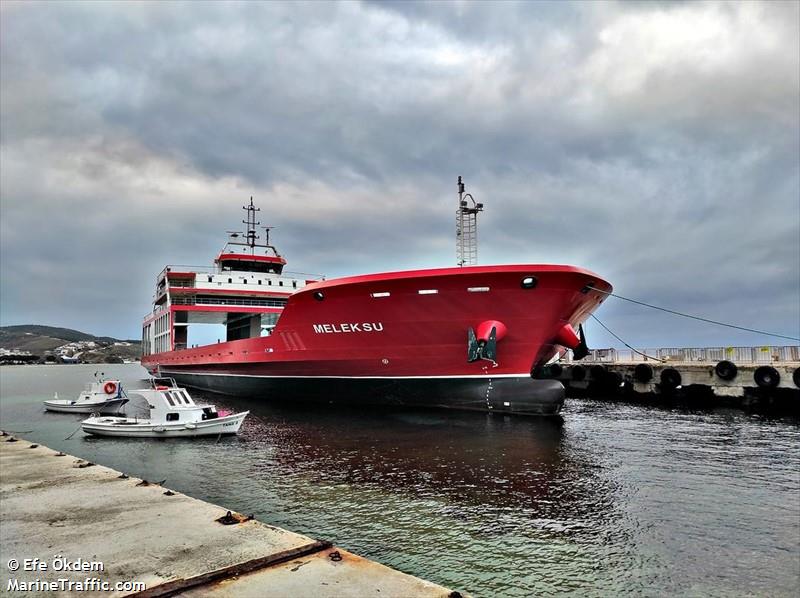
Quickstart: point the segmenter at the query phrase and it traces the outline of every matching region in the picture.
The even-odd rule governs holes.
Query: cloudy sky
[[[291,269],[334,276],[454,264],[455,179],[459,174],[486,209],[480,220],[480,263],[568,263],[590,268],[613,283],[619,294],[681,311],[796,337],[800,335],[800,8],[798,2],[481,3],[477,2],[155,3],[1,2],[0,243],[0,323],[41,323],[122,337],[139,337],[141,317],[149,310],[156,275],[166,263],[208,265],[225,240],[224,230],[237,228],[243,203],[253,195]],[[792,344],[784,340],[715,327],[656,312],[610,298],[596,315],[622,338],[638,346]],[[621,346],[594,323],[588,324],[590,347]]]

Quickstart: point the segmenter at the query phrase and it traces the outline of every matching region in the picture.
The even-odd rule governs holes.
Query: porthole
[[[325,294],[320,291],[316,291],[312,294],[315,300],[320,301],[324,300],[325,296],[323,295]]]
[[[532,289],[536,287],[538,283],[538,279],[534,276],[527,276],[522,279],[520,285],[521,283],[521,288],[526,289]]]

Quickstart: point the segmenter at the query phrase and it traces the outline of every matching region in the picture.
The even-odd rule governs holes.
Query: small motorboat
[[[129,417],[104,417],[98,414],[83,421],[81,425],[82,430],[87,434],[104,436],[147,437],[188,437],[225,435],[237,433],[249,411],[227,415],[218,412],[214,406],[196,404],[185,388],[178,387],[173,378],[152,378],[149,388],[128,391],[129,396],[138,395],[145,399],[149,412],[149,418]]]
[[[112,413],[117,411],[129,400],[124,391],[120,380],[105,380],[101,379],[87,385],[83,391],[76,400],[59,400],[57,392],[53,399],[43,401],[45,409],[49,411],[72,413]]]

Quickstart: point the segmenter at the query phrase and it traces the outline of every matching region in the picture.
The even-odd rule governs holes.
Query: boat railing
[[[637,348],[636,350],[611,348],[591,350],[588,356],[581,361],[588,362],[611,363],[624,363],[636,361],[647,361],[651,358],[661,361],[707,363],[714,364],[726,359],[735,363],[745,363],[762,364],[800,361],[800,346],[770,346],[736,347],[711,347],[689,348],[684,347],[662,348]],[[562,361],[572,362],[572,354],[570,350]]]
[[[174,378],[170,377],[153,377],[148,379],[148,382],[150,389],[157,390],[162,390],[158,387],[166,386],[170,388],[179,388]]]

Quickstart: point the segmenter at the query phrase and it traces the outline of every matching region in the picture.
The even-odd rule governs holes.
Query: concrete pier
[[[541,369],[540,377],[561,380],[570,395],[614,396],[619,395],[635,398],[654,396],[665,398],[704,398],[721,403],[739,405],[757,403],[785,408],[791,411],[800,411],[800,362],[786,362],[767,364],[752,363],[738,364],[725,360],[716,363],[700,362],[640,360],[636,361],[587,361],[551,364]]]
[[[304,596],[457,597],[461,594],[354,555],[333,545],[269,525],[154,484],[6,434],[0,440],[0,596],[168,596],[173,595],[239,597]]]

